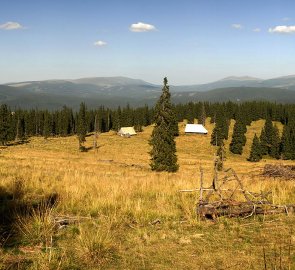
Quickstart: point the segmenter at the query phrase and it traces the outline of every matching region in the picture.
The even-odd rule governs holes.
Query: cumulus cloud
[[[101,47],[107,45],[107,43],[103,41],[99,40],[99,41],[94,42],[94,46]]]
[[[271,33],[288,34],[294,34],[295,32],[295,25],[291,26],[282,25],[280,26],[276,26],[273,28],[269,28],[269,32]]]
[[[16,22],[7,22],[5,23],[0,25],[0,29],[7,30],[13,30],[22,29],[24,28],[20,23]]]
[[[261,32],[261,29],[259,28],[255,28],[254,27],[253,32]]]
[[[131,25],[129,29],[131,30],[129,31],[136,32],[147,32],[156,30],[155,26],[153,25],[140,22],[133,24],[131,24]]]
[[[240,24],[232,24],[231,27],[235,29],[242,29],[242,25]]]

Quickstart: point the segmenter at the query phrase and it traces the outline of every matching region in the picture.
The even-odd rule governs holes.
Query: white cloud
[[[94,42],[94,45],[98,47],[101,47],[107,45],[107,43],[103,41],[99,40],[99,41]]]
[[[242,25],[240,24],[232,24],[231,27],[235,29],[242,29]]]
[[[7,22],[5,23],[0,25],[0,29],[7,30],[13,30],[22,29],[24,28],[20,23],[16,22]]]
[[[255,28],[254,27],[253,32],[261,32],[261,29],[259,28]]]
[[[285,17],[281,19],[284,21],[290,21],[292,19],[288,17]]]
[[[152,31],[156,30],[155,26],[153,25],[140,22],[139,22],[135,24],[131,24],[130,29],[129,27],[130,31],[135,32],[145,32]]]
[[[295,25],[291,26],[282,25],[280,26],[276,26],[273,28],[269,28],[269,32],[272,33],[287,34],[291,34],[295,33]]]

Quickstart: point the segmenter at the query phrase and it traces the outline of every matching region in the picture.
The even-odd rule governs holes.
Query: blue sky
[[[137,1],[129,0],[110,0],[106,1],[94,0],[22,0],[6,1],[2,0],[0,7],[0,83],[31,80],[56,79],[66,79],[98,76],[124,76],[143,79],[161,85],[163,76],[167,76],[171,85],[204,83],[230,76],[249,76],[268,78],[295,74],[295,0],[214,0],[190,0],[176,1],[156,0]]]

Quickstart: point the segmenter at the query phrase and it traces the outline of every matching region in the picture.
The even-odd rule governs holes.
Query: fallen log
[[[213,220],[217,218],[222,216],[227,217],[238,217],[247,218],[253,215],[269,215],[285,213],[288,215],[295,212],[295,205],[287,205],[283,206],[279,205],[273,205],[266,201],[264,202],[251,202],[245,201],[247,202],[229,201],[221,201],[217,202],[210,202],[212,203],[204,202],[199,202],[197,208],[197,212],[199,216],[203,219],[211,219]]]

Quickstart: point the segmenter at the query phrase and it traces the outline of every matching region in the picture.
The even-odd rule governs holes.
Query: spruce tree
[[[43,134],[44,138],[46,139],[50,136],[51,132],[52,125],[51,121],[51,117],[48,111],[45,111],[44,115],[44,119]]]
[[[192,124],[194,124],[195,114],[194,108],[194,104],[193,102],[189,102],[186,107],[187,107],[186,110],[185,114],[186,114],[187,123]]]
[[[206,112],[204,103],[203,102],[201,108],[198,118],[198,123],[203,125],[204,126],[205,126],[206,118]]]
[[[10,133],[11,129],[10,122],[11,113],[7,105],[5,104],[4,104],[0,106],[0,144],[5,145],[7,145],[6,144],[10,138]]]
[[[228,137],[229,125],[229,120],[228,120],[223,107],[220,107],[216,116],[216,119],[215,126],[211,135],[211,144],[216,146],[220,146],[223,140],[226,139],[227,141]]]
[[[279,131],[276,125],[274,125],[272,132],[272,134],[270,140],[270,145],[271,143],[269,155],[274,158],[279,159],[280,157],[280,140]]]
[[[170,112],[170,116],[171,120],[170,124],[170,128],[174,136],[175,137],[179,136],[179,130],[177,117],[175,112],[175,108],[176,107],[172,106]],[[168,88],[168,93],[169,91],[169,86],[167,86]],[[170,93],[169,94],[170,96]]]
[[[217,170],[220,171],[223,169],[223,162],[224,162],[226,158],[226,154],[224,142],[223,140],[220,144],[220,145],[217,150],[217,154],[216,152],[217,157],[216,162]]]
[[[230,144],[230,151],[235,154],[239,154],[241,155],[243,151],[243,146],[245,145],[246,141],[245,131],[247,130],[245,127],[245,125],[240,119],[236,120],[233,130],[232,139],[232,140]]]
[[[213,130],[211,135],[211,139],[210,143],[215,146],[220,146],[222,144],[223,138],[221,128],[216,125],[215,126]]]
[[[164,86],[162,90],[162,93],[155,107],[155,126],[152,133],[150,141],[150,145],[152,146],[151,155],[151,169],[157,171],[164,171],[173,172],[177,171],[179,167],[177,163],[176,149],[176,145],[174,140],[175,132],[175,122],[177,122],[170,99],[170,95],[168,83],[166,76],[164,79]]]
[[[255,132],[255,136],[254,136],[251,148],[250,155],[248,159],[248,161],[255,162],[257,162],[261,160],[262,158],[261,147],[259,139]]]
[[[94,124],[94,134],[93,149],[96,149],[97,147],[97,140],[99,132],[99,115],[97,114],[95,115]]]
[[[285,159],[295,160],[295,121],[293,120],[294,121],[289,121],[289,123],[288,124],[284,126],[283,133],[281,141],[281,145],[280,150],[281,148],[282,157]]]
[[[82,102],[80,105],[80,110],[79,110],[77,128],[77,133],[79,144],[79,149],[80,151],[84,151],[85,150],[85,146],[84,148],[83,144],[86,140],[87,127],[86,118],[86,108],[85,103]]]
[[[271,145],[271,140],[273,133],[273,125],[270,117],[268,116],[266,119],[265,124],[262,130],[260,137],[261,151],[262,155],[266,155],[270,153]]]
[[[15,134],[15,139],[16,143],[18,141],[23,141],[25,138],[25,122],[24,117],[21,113],[20,111],[18,112],[17,113],[16,129]]]
[[[120,105],[115,113],[114,125],[114,129],[117,131],[119,131],[122,126],[122,111]]]

